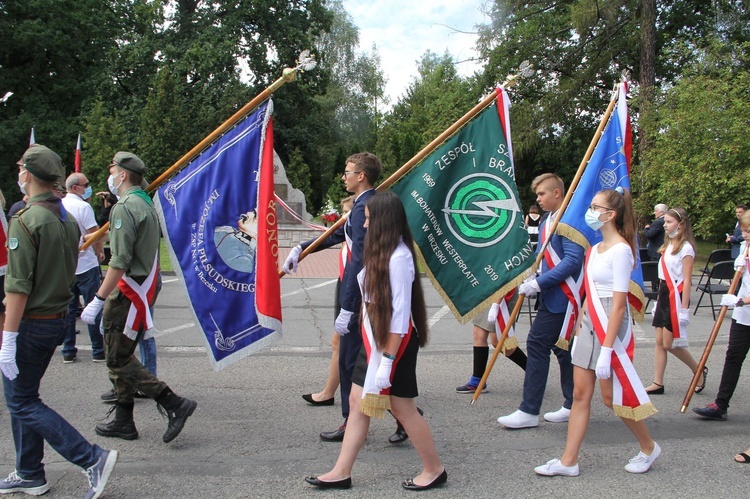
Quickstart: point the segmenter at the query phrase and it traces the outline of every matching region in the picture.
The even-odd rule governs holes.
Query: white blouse
[[[695,250],[689,242],[685,241],[677,254],[673,254],[673,245],[671,242],[669,245],[661,256],[658,266],[658,277],[663,280],[665,280],[661,264],[661,259],[663,259],[673,279],[679,282],[684,279],[683,260],[686,256],[690,256],[695,257]]]
[[[600,298],[612,298],[614,291],[628,293],[630,280],[634,260],[631,248],[628,244],[620,242],[612,246],[604,252],[599,253],[599,242],[592,247],[586,270],[593,281]]]

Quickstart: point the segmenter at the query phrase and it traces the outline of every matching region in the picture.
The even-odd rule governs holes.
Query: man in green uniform
[[[39,396],[40,382],[56,349],[65,336],[65,318],[71,297],[70,287],[75,277],[80,232],[76,221],[68,215],[53,192],[54,183],[65,175],[61,160],[56,153],[41,145],[33,145],[24,154],[19,169],[18,183],[23,193],[30,196],[27,206],[11,218],[8,236],[8,264],[5,282],[7,300],[0,358],[5,398],[11,419],[11,428],[16,448],[16,470],[0,483],[0,494],[19,492],[38,496],[50,490],[42,461],[45,441],[63,457],[84,469],[90,483],[86,498],[100,497],[117,459],[117,451],[102,449],[90,443],[62,417],[42,402]]]
[[[114,418],[110,423],[96,425],[95,431],[99,435],[133,440],[139,437],[133,420],[134,394],[138,390],[153,399],[168,413],[168,427],[162,439],[166,443],[172,441],[181,431],[187,419],[195,410],[197,402],[178,396],[164,383],[154,376],[132,355],[139,340],[151,336],[153,325],[149,309],[156,301],[158,274],[159,223],[152,201],[140,186],[147,169],[141,159],[129,152],[117,152],[109,168],[109,188],[119,199],[110,212],[110,238],[111,256],[108,271],[95,297],[86,307],[81,316],[84,322],[92,324],[103,307],[102,320],[106,362],[117,399]]]

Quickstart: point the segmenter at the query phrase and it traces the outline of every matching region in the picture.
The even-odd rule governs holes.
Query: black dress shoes
[[[447,482],[447,471],[444,469],[442,473],[430,483],[422,486],[415,484],[412,479],[405,480],[402,484],[403,488],[409,490],[413,490],[417,491],[426,490],[443,485]]]
[[[324,432],[320,433],[321,440],[329,442],[339,442],[343,441],[346,428],[346,424],[343,424],[336,430],[328,432]]]
[[[325,481],[321,480],[314,476],[304,478],[307,483],[322,489],[349,489],[351,486],[351,477],[346,478],[341,480],[333,481]]]
[[[334,405],[334,398],[332,397],[328,399],[319,401],[314,400],[311,394],[306,394],[301,396],[306,402],[313,406],[329,406]]]
[[[398,444],[406,441],[409,437],[401,423],[397,420],[397,429],[394,434],[389,437],[388,441],[392,444]],[[423,409],[417,408],[420,415],[424,414]]]

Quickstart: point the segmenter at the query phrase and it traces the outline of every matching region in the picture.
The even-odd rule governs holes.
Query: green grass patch
[[[160,241],[159,258],[160,271],[173,271],[173,267],[169,257],[169,255],[166,244],[165,239],[161,237]]]

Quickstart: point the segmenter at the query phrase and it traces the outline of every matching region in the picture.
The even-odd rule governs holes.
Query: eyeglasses
[[[84,187],[88,187],[90,186],[90,182],[87,182],[83,184],[77,184]]]
[[[356,174],[363,173],[360,171],[346,171],[346,169],[343,173],[344,177],[345,176],[349,174]]]
[[[604,212],[610,211],[614,211],[613,209],[603,206],[595,204],[591,204],[589,207],[589,209],[594,211],[601,210]]]

